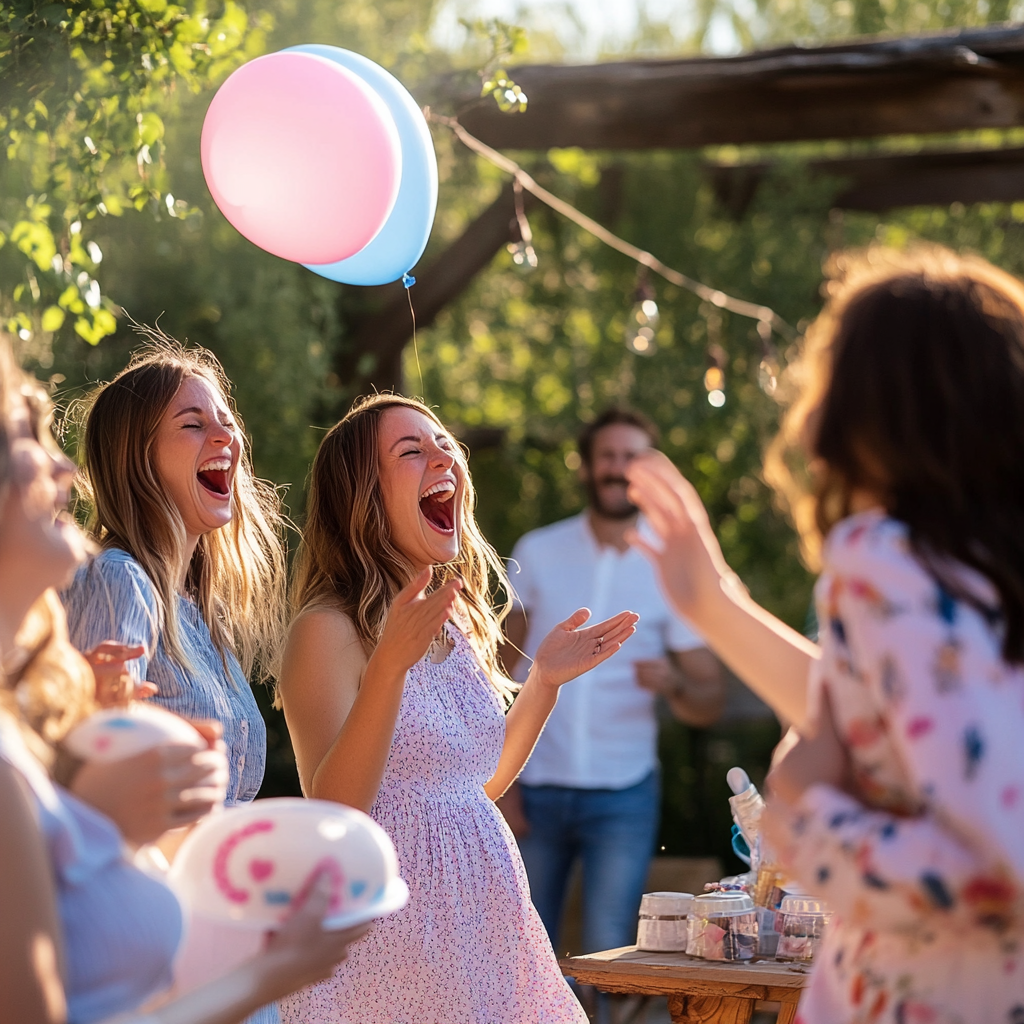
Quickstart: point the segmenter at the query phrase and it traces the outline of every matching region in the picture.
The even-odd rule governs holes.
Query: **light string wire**
[[[671,283],[693,293],[703,300],[717,307],[758,321],[760,334],[762,324],[766,325],[788,341],[793,341],[797,336],[796,330],[770,307],[735,298],[721,290],[712,288],[670,267],[648,252],[626,241],[541,186],[517,163],[489,146],[469,133],[456,118],[435,113],[426,108],[424,112],[428,120],[444,125],[468,148],[512,176],[513,180],[547,205],[601,241],[658,274]]]

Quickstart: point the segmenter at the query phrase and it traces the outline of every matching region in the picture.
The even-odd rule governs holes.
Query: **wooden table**
[[[781,1003],[777,1024],[791,1024],[795,1019],[798,1000],[810,974],[809,965],[762,960],[742,962],[718,962],[689,957],[683,953],[659,953],[640,951],[632,946],[587,955],[564,958],[559,961],[563,973],[604,992],[667,996],[673,1024],[748,1024],[755,1009],[762,1002]]]

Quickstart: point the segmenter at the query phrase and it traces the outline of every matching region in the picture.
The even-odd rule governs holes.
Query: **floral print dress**
[[[877,512],[866,512],[846,519],[832,531],[825,549],[825,569],[816,590],[823,656],[812,676],[812,700],[827,690],[839,735],[849,751],[860,801],[823,784],[810,787],[784,825],[783,861],[798,880],[828,901],[835,914],[800,1007],[798,1022],[811,1024],[1024,1024],[1024,671],[1003,661],[997,595],[989,582],[965,567],[949,563],[943,575],[957,579],[956,591],[972,595],[971,602],[954,597],[911,553],[906,526]]]
[[[454,646],[441,664],[424,658],[408,673],[394,736],[380,791],[370,813],[395,842],[401,874],[410,886],[408,906],[378,922],[367,936],[352,946],[333,977],[280,1001],[284,1024],[585,1024],[588,1018],[560,972],[548,936],[531,901],[526,875],[515,839],[483,787],[496,770],[506,733],[502,700],[482,672],[469,641],[450,623],[447,628]]]

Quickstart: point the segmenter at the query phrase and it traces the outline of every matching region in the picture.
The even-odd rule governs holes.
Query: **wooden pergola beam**
[[[930,150],[912,154],[887,155],[811,161],[806,165],[811,172],[842,179],[845,185],[833,204],[843,209],[878,212],[904,206],[925,205],[946,206],[954,202],[1013,202],[1024,200],[1024,146],[998,149],[938,151]],[[731,166],[710,164],[705,168],[718,198],[736,218],[742,216],[761,182],[773,167],[769,162]]]
[[[425,100],[461,111],[460,120],[469,132],[495,148],[535,150],[575,146],[597,149],[650,149],[946,132],[981,127],[1005,128],[1024,124],[1024,26],[1004,26],[894,39],[872,39],[812,48],[792,46],[734,57],[612,62],[589,65],[536,65],[511,68],[510,73],[530,98],[527,111],[517,115],[502,114],[490,98],[480,103],[477,84],[452,76],[423,91]]]

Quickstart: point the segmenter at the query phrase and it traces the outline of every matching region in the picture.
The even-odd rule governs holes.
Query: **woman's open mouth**
[[[421,513],[430,525],[440,533],[449,536],[454,534],[455,513],[454,504],[452,500],[455,494],[455,485],[450,481],[441,481],[427,489],[421,496],[419,503]]]
[[[231,461],[227,459],[214,459],[208,461],[200,466],[197,472],[197,478],[200,484],[209,492],[220,498],[224,498],[230,496],[230,481]]]

